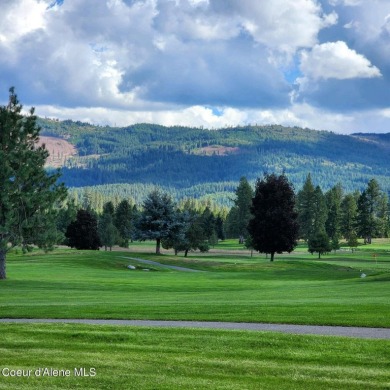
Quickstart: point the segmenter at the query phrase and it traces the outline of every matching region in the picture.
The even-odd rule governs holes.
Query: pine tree
[[[65,237],[65,233],[70,223],[76,220],[77,212],[78,210],[76,205],[74,199],[68,199],[65,206],[64,206],[59,210],[57,220],[57,227],[58,231],[62,234],[62,241],[63,241]]]
[[[238,236],[244,239],[249,235],[247,229],[249,221],[252,217],[250,209],[252,204],[253,190],[246,178],[247,177],[242,177],[236,190],[236,199],[233,201],[237,209],[237,216],[236,227]]]
[[[371,244],[371,239],[377,235],[380,227],[380,220],[379,216],[380,212],[380,202],[383,194],[378,183],[375,179],[371,179],[368,184],[367,187],[361,194],[358,201],[358,217],[359,235],[364,238],[364,244]]]
[[[121,246],[127,248],[129,245],[129,241],[131,238],[134,231],[134,219],[133,210],[130,204],[127,200],[122,200],[118,205],[115,210],[114,223],[119,232],[121,239]]]
[[[325,232],[325,226],[328,216],[328,212],[325,197],[320,187],[321,186],[317,186],[314,191],[313,196],[313,205],[312,203],[313,211],[313,219],[310,237],[320,232]]]
[[[176,235],[162,241],[164,249],[174,248],[176,254],[179,252],[184,251],[184,256],[187,257],[190,250],[199,250],[206,253],[209,249],[209,240],[208,240],[204,230],[204,226],[201,215],[194,210],[186,210],[180,214],[180,219],[182,223],[182,229],[180,229]]]
[[[344,238],[348,241],[352,237],[356,237],[357,233],[356,234],[357,226],[357,205],[355,196],[351,194],[347,194],[342,201],[341,206],[341,216],[340,231]]]
[[[318,252],[318,256],[319,260],[321,258],[321,254],[329,252],[332,249],[330,241],[328,236],[324,230],[323,230],[314,234],[309,238],[308,243],[308,251],[313,254],[314,252]]]
[[[341,209],[341,204],[343,197],[343,192],[341,184],[337,184],[337,185],[330,189],[325,195],[328,212],[327,219],[325,225],[326,231],[329,237],[335,245],[339,241],[340,235]],[[337,248],[331,248],[334,249],[339,249]]]
[[[275,253],[281,253],[284,251],[291,252],[297,244],[298,232],[299,228],[297,220],[297,214],[295,210],[295,195],[292,187],[285,175],[276,176],[275,174],[267,175],[261,180],[259,179],[256,184],[255,194],[253,200],[251,210],[253,217],[250,221],[248,227],[248,231],[251,237],[253,248],[262,253],[270,253],[273,262]]]
[[[309,173],[304,184],[302,189],[298,192],[297,199],[298,222],[299,224],[300,232],[299,234],[302,239],[306,240],[313,234],[314,230],[313,226],[314,216],[314,197],[315,189],[313,185],[310,172]]]
[[[143,204],[143,211],[137,224],[137,236],[141,241],[151,239],[156,240],[156,254],[161,254],[161,241],[164,239],[173,239],[182,227],[182,223],[175,209],[175,205],[168,194],[162,193],[158,190],[153,190],[147,197]]]
[[[86,210],[80,209],[77,214],[76,220],[69,225],[65,235],[68,241],[68,245],[72,248],[87,250],[98,250],[101,245],[101,242],[98,233],[98,223],[96,217],[90,211]]]
[[[111,252],[113,246],[117,243],[119,237],[119,233],[113,222],[113,217],[111,213],[107,209],[99,219],[98,231],[101,244],[104,245],[106,252],[109,247]]]
[[[49,250],[58,238],[56,231],[56,203],[65,199],[66,195],[65,186],[56,184],[60,175],[58,171],[53,174],[46,173],[44,166],[48,153],[44,146],[37,147],[40,130],[36,123],[37,119],[32,108],[27,116],[22,116],[22,106],[19,102],[13,88],[11,87],[8,105],[0,107],[0,181],[1,185],[0,198],[0,279],[6,279],[6,254],[13,247],[17,245],[27,246],[35,243]]]

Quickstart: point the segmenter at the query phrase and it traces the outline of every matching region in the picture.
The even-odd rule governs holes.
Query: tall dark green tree
[[[326,221],[325,226],[328,237],[335,243],[339,241],[340,235],[341,209],[341,205],[343,197],[343,192],[341,184],[337,184],[337,185],[331,188],[325,195],[327,208],[328,212]]]
[[[253,190],[248,181],[246,177],[242,177],[237,188],[235,193],[236,197],[234,204],[237,209],[236,219],[237,217],[236,226],[238,236],[244,239],[249,235],[247,230],[248,224],[252,216],[250,211],[252,203],[253,194]]]
[[[308,241],[308,251],[313,254],[314,252],[318,252],[318,256],[319,260],[321,258],[321,254],[329,252],[332,248],[330,243],[329,238],[325,230],[321,230],[323,231],[319,231],[311,236]]]
[[[113,216],[110,212],[106,211],[102,215],[99,219],[98,228],[98,232],[101,243],[105,248],[106,252],[108,247],[111,251],[113,246],[118,242],[119,237],[119,233],[113,222]]]
[[[378,231],[378,226],[379,220],[378,216],[379,212],[379,206],[382,192],[378,183],[375,179],[371,179],[367,185],[367,187],[361,194],[358,201],[358,217],[359,235],[364,238],[364,243],[371,244],[372,237],[376,236]]]
[[[316,186],[313,196],[313,202],[312,206],[313,210],[313,220],[312,225],[311,234],[309,238],[316,234],[320,232],[325,232],[325,225],[327,220],[328,214],[327,206],[325,197],[320,187],[321,186]]]
[[[56,203],[65,199],[66,193],[65,186],[58,184],[59,172],[52,174],[46,172],[44,165],[49,153],[44,146],[38,146],[40,129],[37,125],[37,119],[32,108],[27,116],[22,115],[22,107],[12,87],[10,91],[8,105],[0,107],[0,183],[1,187],[0,194],[0,279],[6,279],[6,255],[11,248],[17,245],[27,245],[36,243],[45,248],[49,249],[58,237],[55,233],[56,229]]]
[[[293,188],[285,175],[266,174],[263,179],[257,181],[254,198],[253,198],[251,210],[253,217],[250,221],[248,227],[248,231],[251,237],[253,248],[262,253],[270,253],[273,262],[275,253],[290,252],[294,249],[297,244],[299,229],[297,218],[299,218],[295,209],[295,196]]]
[[[114,223],[119,232],[121,240],[121,246],[126,248],[129,246],[129,242],[134,232],[134,216],[133,209],[129,202],[125,199],[120,202],[116,208],[114,218]]]
[[[62,241],[66,246],[66,242],[64,242],[65,237],[65,233],[67,229],[71,222],[75,221],[76,219],[78,209],[74,201],[74,199],[68,199],[68,200],[64,206],[59,210],[57,218],[57,228],[60,233],[61,233],[62,237]]]
[[[101,243],[98,232],[98,223],[97,219],[94,214],[87,210],[81,209],[78,210],[76,220],[69,225],[65,235],[67,239],[68,246],[81,250],[98,250],[101,245]]]
[[[347,241],[354,237],[357,238],[357,204],[355,196],[352,194],[347,194],[343,199],[341,205],[341,216],[340,231],[342,235]]]
[[[215,222],[215,227],[218,239],[224,241],[226,237],[224,225],[224,221],[222,216],[220,215],[218,215]]]
[[[390,213],[389,204],[389,199],[387,195],[388,194],[382,193],[378,202],[378,224],[377,222],[378,233],[379,237],[386,238],[388,238],[390,229],[389,222],[389,211]]]
[[[137,224],[137,237],[140,241],[151,239],[156,241],[156,253],[161,254],[161,241],[164,239],[173,240],[182,228],[182,222],[175,208],[175,205],[169,195],[156,190],[154,190],[148,195],[143,204],[143,211],[141,214]]]
[[[300,237],[306,241],[314,232],[314,224],[313,226],[314,218],[314,203],[315,189],[311,178],[311,174],[309,173],[304,184],[302,188],[297,195],[297,201],[298,221],[300,229]]]
[[[209,249],[209,241],[204,230],[204,225],[200,214],[194,210],[186,210],[180,213],[180,219],[182,222],[182,228],[175,235],[168,239],[164,239],[162,242],[163,247],[166,249],[174,248],[176,254],[179,252],[184,251],[184,256],[187,257],[189,251],[198,249],[202,252],[207,252]]]

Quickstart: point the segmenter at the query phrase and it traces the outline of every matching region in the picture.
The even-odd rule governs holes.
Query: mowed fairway
[[[0,364],[2,368],[31,370],[30,377],[12,377],[0,375],[0,389],[8,389],[168,389],[239,389],[386,389],[390,384],[389,357],[390,341],[366,340],[332,337],[284,335],[272,333],[186,329],[168,329],[71,325],[1,325]],[[69,376],[58,377],[43,375],[43,369],[69,370]],[[86,374],[95,376],[77,376],[82,367]],[[35,371],[41,367],[41,376],[35,376]]]
[[[367,261],[363,262],[361,252],[353,255],[349,253],[328,257],[329,264],[305,254],[281,256],[272,264],[263,256],[209,254],[205,256],[193,255],[188,260],[170,255],[157,256],[138,253],[103,252],[59,250],[49,254],[12,255],[8,262],[8,279],[1,282],[0,297],[1,316],[19,318],[98,318],[196,320],[306,324],[390,327],[390,260],[381,258],[381,264],[376,268],[369,255]],[[152,267],[124,258],[124,256],[146,258],[163,263],[183,266],[206,271],[201,273],[181,272]],[[130,264],[137,266],[137,270],[132,271],[125,268]],[[361,268],[369,276],[360,279]],[[142,271],[147,267],[151,271]]]
[[[61,250],[46,254],[37,251],[29,255],[12,254],[8,260],[8,279],[0,283],[0,314],[2,318],[98,318],[195,320],[390,327],[390,258],[386,242],[355,253],[344,251],[318,259],[304,252],[304,247],[292,255],[279,255],[273,265],[263,256],[250,257],[247,252],[229,251],[200,255],[192,253],[188,259],[170,254],[158,256],[140,252],[97,252]],[[0,368],[33,370],[47,368],[70,371],[70,376],[62,377],[44,376],[10,377],[0,373],[0,389],[78,388],[101,389],[301,389],[351,389],[390,388],[390,341],[318,336],[287,335],[264,332],[193,329],[169,329],[61,324],[0,324]],[[198,273],[180,272],[147,265],[123,257],[134,257],[205,271]],[[94,369],[95,376],[76,376],[74,368]],[[136,270],[126,269],[129,264],[136,266]],[[360,278],[362,272],[368,275]]]

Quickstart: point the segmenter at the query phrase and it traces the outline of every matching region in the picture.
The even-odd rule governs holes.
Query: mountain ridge
[[[372,177],[376,177],[385,191],[390,191],[390,166],[389,161],[390,133],[383,134],[358,133],[351,135],[343,135],[327,131],[277,125],[255,126],[240,126],[212,130],[181,126],[168,127],[154,124],[138,124],[125,127],[96,126],[82,122],[49,120],[40,118],[38,122],[42,129],[41,135],[62,138],[74,145],[77,150],[77,155],[68,157],[63,168],[63,179],[68,186],[75,187],[93,186],[97,185],[147,183],[180,189],[208,183],[237,182],[243,175],[252,181],[266,172],[286,173],[297,189],[302,185],[308,173],[312,174],[314,182],[326,190],[340,181],[347,191],[362,189]]]

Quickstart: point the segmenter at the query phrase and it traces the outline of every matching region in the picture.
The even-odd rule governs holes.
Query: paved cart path
[[[67,323],[78,324],[101,325],[126,326],[172,327],[189,328],[243,330],[258,331],[268,331],[295,334],[339,336],[359,338],[376,339],[390,339],[390,328],[376,328],[354,327],[330,326],[298,325],[278,324],[256,323],[215,322],[191,321],[172,321],[150,320],[115,320],[93,319],[12,319],[2,318],[0,323]]]
[[[158,266],[162,268],[171,269],[179,271],[188,272],[206,272],[204,271],[196,270],[194,269],[177,266],[163,264],[153,261],[139,258],[123,256],[120,256],[120,258],[128,259],[130,260],[134,260],[145,264]]]

